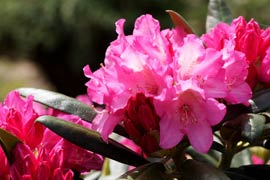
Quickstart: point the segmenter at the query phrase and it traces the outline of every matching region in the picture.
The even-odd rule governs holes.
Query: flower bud
[[[159,144],[159,124],[160,118],[157,114],[154,107],[152,98],[148,97],[147,97],[142,93],[138,93],[135,97],[131,97],[128,101],[125,112],[124,125],[127,131],[127,132],[134,141],[147,153],[151,153],[156,151],[160,149]]]

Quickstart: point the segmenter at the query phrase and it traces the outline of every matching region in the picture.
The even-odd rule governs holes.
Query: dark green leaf
[[[252,164],[252,160],[251,159],[252,155],[250,149],[246,148],[248,149],[245,149],[239,152],[234,155],[232,160],[231,162],[231,166],[229,167],[239,167],[239,166]]]
[[[122,145],[115,141],[111,139],[108,140],[108,143],[104,142],[99,133],[77,124],[72,123],[55,117],[49,116],[40,116],[36,121],[41,123],[62,137],[79,146],[83,148],[102,155],[120,162],[131,165],[136,166],[142,165],[147,163],[148,161],[134,152]]]
[[[231,168],[225,171],[226,174],[233,180],[239,179],[240,176],[243,180],[269,180],[270,178],[270,166],[268,165],[245,165],[247,166],[243,166],[236,168]],[[243,178],[244,176],[246,178]]]
[[[214,158],[208,154],[203,154],[199,153],[196,151],[191,147],[190,147],[186,149],[186,153],[190,155],[192,158],[192,159],[208,164],[213,166],[217,166],[218,165],[218,161]]]
[[[224,0],[210,0],[208,6],[208,13],[206,23],[206,30],[207,32],[212,28],[216,26],[219,22],[231,23],[232,19],[232,17],[231,13],[226,4]]]
[[[251,110],[254,113],[256,113],[264,111],[270,108],[270,89],[266,89],[259,91],[255,93],[252,99],[252,100],[249,101]]]
[[[256,141],[256,145],[261,146],[267,149],[270,149],[270,123],[268,123],[264,125],[262,135],[260,139]]]
[[[193,160],[189,159],[191,160],[187,160],[183,163],[182,172],[182,179],[185,180],[229,180],[229,178],[220,170],[215,167],[198,161]]]
[[[253,114],[249,113],[247,114],[243,114],[238,117],[223,124],[221,128],[220,133],[223,139],[227,141],[235,142],[236,143],[241,140],[242,140],[246,141],[250,143],[254,143],[257,139],[259,139],[262,134],[265,122],[265,118],[263,115],[257,114]]]
[[[242,137],[243,137],[249,141],[247,142],[253,143],[258,139],[259,139],[262,134],[264,125],[265,123],[265,117],[261,115],[257,114],[249,114],[241,116],[245,119],[242,120]]]
[[[129,171],[118,178],[117,180],[166,180],[163,178],[165,175],[165,169],[162,163],[151,163],[141,166],[138,167],[130,171]]]
[[[4,151],[4,152],[6,155],[10,164],[12,163],[12,151],[17,143],[21,141],[16,137],[5,130],[0,128],[0,143]]]
[[[20,95],[25,97],[31,95],[33,95],[35,101],[45,105],[49,107],[52,107],[61,111],[68,113],[77,115],[83,119],[88,121],[91,122],[94,118],[96,114],[95,110],[91,107],[79,101],[74,98],[58,93],[46,90],[41,89],[29,88],[20,88],[16,90],[20,93]]]
[[[176,27],[178,26],[183,28],[186,33],[190,34],[194,34],[194,32],[191,27],[188,23],[181,15],[176,12],[172,10],[166,10],[167,14],[168,12],[173,22]]]
[[[235,105],[227,105],[227,112],[225,116],[222,121],[222,122],[215,126],[213,128],[214,131],[220,130],[221,127],[224,122],[231,120],[236,118],[242,114],[246,113],[250,113],[251,112],[249,108],[248,107],[241,104],[237,104]]]

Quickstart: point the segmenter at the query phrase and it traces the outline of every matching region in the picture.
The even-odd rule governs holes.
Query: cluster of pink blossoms
[[[117,39],[111,43],[107,50],[104,65],[93,73],[87,65],[84,69],[85,75],[91,79],[87,82],[88,94],[93,102],[106,105],[105,109],[98,112],[98,116],[94,120],[93,128],[100,132],[105,141],[118,123],[122,124],[133,140],[144,149],[145,153],[151,153],[161,149],[169,149],[174,147],[186,136],[193,147],[198,151],[204,153],[208,151],[213,141],[212,126],[221,122],[226,112],[226,104],[243,104],[247,105],[252,93],[250,80],[246,77],[254,76],[253,69],[256,70],[258,76],[265,80],[270,79],[269,72],[269,28],[264,31],[253,21],[246,23],[242,17],[233,21],[232,26],[222,23],[210,32],[200,38],[192,34],[188,34],[180,27],[170,29],[160,30],[159,22],[150,15],[143,15],[136,20],[132,35],[124,35],[124,24],[125,20],[121,19],[116,22]],[[260,58],[260,66],[255,66]],[[258,41],[256,34],[260,37]]]
[[[22,99],[16,91],[14,91],[9,93],[4,102],[0,107],[0,127],[17,137],[20,141],[12,151],[12,162],[9,166],[9,164],[2,148],[0,148],[0,164],[1,168],[0,173],[0,179],[7,180],[11,179],[30,180],[42,179],[47,180],[72,180],[74,176],[74,171],[82,173],[84,172],[88,172],[93,169],[101,169],[103,161],[100,156],[70,143],[43,126],[43,125],[34,122],[40,115],[49,114],[66,119],[84,125],[82,120],[77,117],[70,115],[68,115],[51,110],[51,112],[47,112],[40,106],[33,103],[33,98],[31,95],[26,99]]]
[[[207,34],[203,35],[201,38],[207,47],[214,48],[218,50],[223,49],[225,45],[229,42],[232,49],[239,51],[245,54],[246,60],[248,64],[248,68],[249,72],[247,80],[252,89],[258,89],[260,85],[269,86],[270,84],[270,27],[266,28],[265,30],[260,28],[259,24],[253,19],[248,22],[241,16],[236,19],[229,25],[224,23],[220,23]]]

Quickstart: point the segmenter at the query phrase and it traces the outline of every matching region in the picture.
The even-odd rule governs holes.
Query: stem
[[[173,153],[172,154],[172,160],[173,160],[175,165],[178,172],[181,172],[183,162],[186,160],[185,153],[185,149],[190,145],[186,142],[182,142],[179,146],[176,147],[176,151]]]
[[[228,150],[223,153],[222,154],[221,161],[219,165],[219,168],[223,170],[230,168],[231,163],[234,155],[234,152],[232,148],[228,148],[226,149]]]

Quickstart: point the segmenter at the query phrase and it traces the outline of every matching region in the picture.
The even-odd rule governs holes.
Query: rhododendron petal
[[[0,175],[0,179],[6,180],[10,180],[9,173],[10,169],[9,168],[8,160],[1,146],[0,149],[0,168],[1,166]]]
[[[10,167],[10,172],[12,180],[13,179],[21,179],[22,176],[30,176],[30,178],[35,171],[35,166],[37,163],[36,159],[33,154],[29,147],[22,143],[17,143],[14,149],[13,150],[13,157],[15,160]]]
[[[224,104],[220,103],[217,101],[213,99],[208,99],[207,101],[207,105],[208,105],[206,110],[208,115],[212,114],[208,118],[208,123],[212,126],[217,124],[221,122],[221,121],[224,117],[226,113],[226,106]]]
[[[206,123],[202,122],[200,122],[198,123],[193,125],[192,128],[187,129],[187,135],[190,142],[193,147],[199,152],[203,153],[207,153],[211,146],[213,142],[213,136],[211,127]]]
[[[112,133],[114,128],[123,118],[123,111],[121,110],[118,111],[114,114],[110,114],[105,110],[104,110],[100,112],[99,111],[93,122],[93,126],[92,128],[97,131],[100,132],[103,139],[103,140],[107,141],[108,140],[108,136]]]
[[[168,113],[166,112],[160,113],[161,109],[160,111],[159,108],[157,108],[157,111],[159,114],[161,118],[160,123],[160,147],[165,148],[163,149],[168,149],[177,145],[182,139],[184,135],[185,134],[180,131],[180,126],[176,119],[170,113],[169,111]],[[157,106],[155,107],[158,107],[158,104]]]
[[[261,66],[257,70],[258,75],[261,81],[268,83],[270,83],[270,44],[269,47],[265,52],[265,55],[261,62]]]
[[[38,167],[36,171],[36,174],[35,179],[40,180],[48,180],[50,177],[50,166],[48,162],[42,162]]]
[[[13,108],[17,110],[22,114],[25,112],[23,112],[24,110],[25,109],[21,108],[25,106],[25,101],[21,99],[19,93],[16,91],[11,91],[7,96],[4,101],[4,104],[11,108]]]
[[[69,169],[71,169],[75,170],[79,172],[88,172],[91,170],[100,170],[100,167],[101,169],[103,163],[103,159],[99,156],[93,153],[75,145],[65,140],[64,139],[63,146],[63,150],[64,148],[63,155],[64,157],[63,162],[63,166]]]
[[[250,86],[248,84],[244,83],[236,86],[233,86],[233,88],[230,92],[226,97],[225,99],[229,102],[233,104],[239,104],[240,102],[245,105],[247,105],[249,104],[248,101],[250,99],[252,92],[251,94]]]
[[[194,35],[188,35],[185,39],[184,37],[184,42],[183,46],[179,49],[179,59],[177,60],[180,67],[179,68],[179,78],[185,80],[193,75],[193,69],[202,59],[204,55],[204,49],[202,45],[202,42]]]

